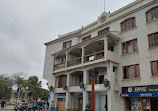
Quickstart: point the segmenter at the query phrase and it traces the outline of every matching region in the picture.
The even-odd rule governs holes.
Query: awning
[[[158,92],[151,92],[147,93],[121,93],[120,96],[123,97],[158,97]]]

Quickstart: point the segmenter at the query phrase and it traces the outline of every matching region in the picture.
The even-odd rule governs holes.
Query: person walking
[[[51,111],[54,111],[54,102],[52,100],[51,107]]]
[[[49,102],[47,101],[46,111],[49,111]]]
[[[31,111],[32,107],[32,103],[30,102],[28,105],[28,111]]]
[[[4,99],[3,101],[2,99],[1,105],[1,109],[4,109],[5,103]]]

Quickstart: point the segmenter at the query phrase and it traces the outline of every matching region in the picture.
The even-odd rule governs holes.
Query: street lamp
[[[106,78],[104,81],[104,86],[106,87],[110,87],[110,80],[109,82]]]
[[[80,83],[80,88],[85,90],[85,86],[84,83]]]
[[[54,90],[55,89],[51,86],[50,85],[49,90],[53,92]]]
[[[67,90],[67,85],[65,83],[63,86],[63,90]]]

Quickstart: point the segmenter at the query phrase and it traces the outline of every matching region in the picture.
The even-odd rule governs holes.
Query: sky
[[[82,28],[80,27],[85,26],[97,20],[98,17],[103,13],[104,9],[104,0],[0,0],[0,74],[6,74],[12,75],[13,73],[22,72],[26,74],[25,77],[28,77],[34,75],[38,76],[39,80],[43,81],[42,86],[43,88],[47,88],[46,81],[43,77],[43,72],[45,52],[45,47],[44,43],[52,40],[58,38],[59,33],[60,35]],[[111,12],[115,11],[124,6],[136,0],[105,0],[105,12]]]

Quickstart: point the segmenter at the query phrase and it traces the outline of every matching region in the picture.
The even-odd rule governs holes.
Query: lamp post
[[[94,69],[91,70],[92,78],[92,88],[91,101],[91,111],[95,111],[95,96],[94,85],[94,81],[95,73]]]

